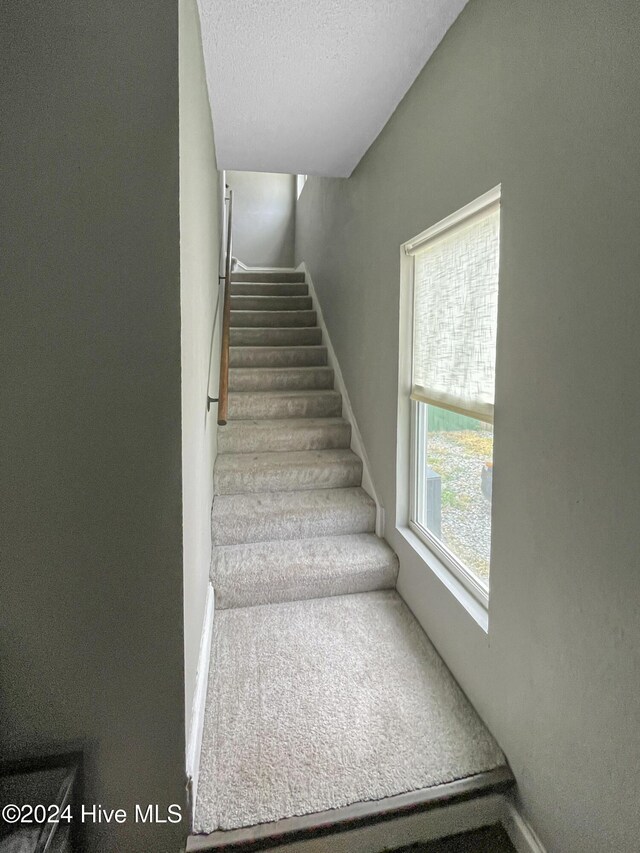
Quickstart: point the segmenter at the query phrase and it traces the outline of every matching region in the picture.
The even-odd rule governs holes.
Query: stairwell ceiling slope
[[[389,118],[468,0],[243,0],[198,0],[205,60],[219,169],[311,174],[338,177],[349,176]]]

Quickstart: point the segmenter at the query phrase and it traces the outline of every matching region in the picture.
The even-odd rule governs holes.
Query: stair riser
[[[230,326],[236,328],[259,327],[263,328],[268,327],[312,327],[316,325],[317,319],[315,311],[245,311],[231,310]]]
[[[275,603],[366,592],[395,588],[398,568],[392,563],[387,566],[373,569],[351,576],[322,578],[305,577],[305,566],[300,566],[300,580],[277,588],[260,583],[260,579],[253,585],[246,583],[240,588],[235,584],[226,585],[221,588],[216,586],[214,569],[211,579],[214,586],[216,609],[220,610]]]
[[[214,545],[231,545],[263,541],[286,540],[324,536],[373,532],[375,525],[375,504],[367,505],[363,504],[346,511],[341,507],[302,507],[294,511],[279,512],[273,511],[268,514],[245,516],[239,513],[229,517],[215,519],[212,528],[212,540]]]
[[[232,310],[269,311],[291,311],[312,310],[312,302],[311,297],[305,296],[231,296],[231,303]]]
[[[395,588],[398,571],[398,559],[388,546],[373,534],[353,535],[239,545],[213,549],[210,577],[216,596],[216,608],[225,609]]]
[[[375,509],[362,513],[356,518],[327,513],[297,520],[295,529],[292,528],[292,520],[290,514],[282,518],[271,518],[267,520],[237,518],[220,524],[213,530],[212,539],[214,545],[225,545],[286,539],[305,538],[329,535],[342,535],[351,533],[372,532],[375,525]]]
[[[229,418],[237,420],[250,419],[268,419],[337,417],[341,415],[342,404],[340,395],[302,395],[298,397],[279,397],[277,393],[266,395],[257,401],[251,393],[244,394],[233,393],[229,394],[228,413]]]
[[[312,583],[300,581],[300,583],[276,589],[270,588],[265,589],[261,585],[247,586],[239,590],[233,589],[216,590],[216,609],[221,610],[266,604],[326,597],[395,588],[395,576],[390,572],[373,571],[359,575],[355,579],[343,578],[333,578]]]
[[[308,293],[308,285],[303,283],[280,283],[276,284],[237,282],[231,282],[231,296],[245,295],[258,296],[306,296]]]
[[[333,369],[326,367],[316,368],[234,368],[229,371],[229,387],[231,391],[267,391],[290,390],[329,390],[333,388],[334,380]]]
[[[230,340],[231,346],[262,346],[266,347],[320,345],[322,341],[322,330],[318,327],[268,328],[230,328]]]
[[[237,271],[232,273],[231,278],[233,282],[254,282],[277,283],[305,283],[305,274],[301,272],[241,272]]]
[[[287,466],[285,461],[280,468],[264,471],[245,472],[233,471],[214,471],[214,494],[219,495],[245,494],[259,492],[281,492],[352,487],[360,486],[362,478],[362,461],[355,456],[348,463],[343,461],[323,465]]]
[[[230,368],[245,368],[290,367],[323,366],[327,365],[327,351],[325,347],[230,347]]]
[[[345,449],[350,446],[351,428],[347,422],[323,426],[311,426],[307,428],[289,429],[283,420],[281,428],[270,427],[263,430],[247,421],[245,429],[235,429],[245,425],[239,421],[218,430],[218,450],[219,454],[230,453],[273,452],[338,449]]]

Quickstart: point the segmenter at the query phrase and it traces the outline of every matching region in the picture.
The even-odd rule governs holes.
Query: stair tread
[[[391,548],[373,533],[349,535],[319,537],[311,539],[274,541],[225,546],[214,549],[211,570],[211,578],[216,594],[216,607],[220,609],[367,591],[395,587],[399,561]]]

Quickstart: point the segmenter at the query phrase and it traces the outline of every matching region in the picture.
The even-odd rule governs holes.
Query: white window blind
[[[483,207],[475,203],[460,213],[430,230],[406,250],[414,256],[414,309],[412,398],[493,423],[499,256],[500,209],[495,190]]]

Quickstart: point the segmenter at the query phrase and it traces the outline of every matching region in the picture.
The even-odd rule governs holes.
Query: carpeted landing
[[[395,591],[385,590],[216,611],[194,831],[200,833],[243,827],[396,795],[464,778],[505,765],[503,754],[453,679],[411,613]]]

